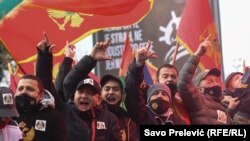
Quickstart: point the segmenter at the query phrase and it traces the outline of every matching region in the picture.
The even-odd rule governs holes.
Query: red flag
[[[122,76],[126,76],[126,74],[128,70],[129,66],[131,63],[133,59],[133,55],[132,50],[130,43],[129,35],[127,32],[127,34],[124,47],[123,54],[120,66],[119,74],[120,78]]]
[[[13,92],[16,92],[17,85],[21,77],[22,76],[19,76],[14,74],[10,74],[10,87],[12,91],[13,89]]]
[[[58,64],[61,62],[63,54],[63,49],[65,45],[65,41],[70,41],[70,44],[73,44],[87,36],[103,28],[121,26],[129,25],[139,21],[150,11],[153,1],[142,0],[131,9],[123,13],[114,13],[118,10],[115,10],[113,14],[111,10],[107,10],[110,12],[106,15],[87,14],[63,11],[48,9],[44,8],[46,7],[37,6],[30,4],[22,5],[16,8],[14,14],[13,12],[6,15],[10,18],[6,18],[1,19],[0,23],[0,39],[11,55],[22,68],[24,71],[24,73],[33,74],[33,62],[36,58],[36,45],[43,37],[42,33],[45,31],[49,37],[50,42],[56,45],[54,52],[54,62]],[[112,5],[112,1],[107,1],[106,4]],[[111,8],[122,8],[120,7],[115,7],[115,6]],[[55,67],[59,65],[55,65]]]
[[[10,80],[10,85],[11,91],[12,89],[15,93],[17,86],[18,82],[20,79],[22,75],[22,73],[21,75],[19,71],[18,73],[17,67],[11,65],[11,63],[8,63],[8,70],[10,74],[10,78],[9,82]]]
[[[191,124],[189,116],[187,112],[184,104],[183,103],[183,102],[180,97],[179,94],[176,94],[174,99],[173,101],[174,105],[173,103],[173,109],[180,118],[186,125],[190,125]]]
[[[183,11],[180,23],[178,28],[177,35],[177,41],[186,48],[189,52],[191,55],[194,52],[202,41],[211,34],[212,35],[211,40],[213,44],[213,47],[209,50],[208,50],[206,56],[202,57],[200,65],[201,65],[202,69],[206,68],[210,69],[215,67],[219,69],[221,69],[221,54],[219,45],[218,41],[218,37],[213,17],[209,2],[208,0],[187,0],[186,5]]]
[[[110,1],[104,0],[32,0],[31,3],[39,6],[43,6],[47,8],[62,10],[74,12],[86,13],[87,14],[108,15],[118,15],[122,14],[127,13],[133,9],[140,3],[148,1],[149,0],[108,0]]]
[[[177,32],[177,41],[182,45],[188,50],[190,54],[193,54],[197,49],[200,43],[205,40],[205,38],[209,36],[210,34],[212,35],[211,40],[213,44],[213,47],[209,50],[208,50],[206,55],[201,58],[200,65],[201,69],[203,69],[208,68],[208,69],[216,67],[216,68],[221,69],[221,57],[220,48],[218,42],[218,37],[217,32],[215,26],[213,17],[209,2],[208,0],[187,0],[186,5],[183,11],[180,23]],[[189,125],[190,121],[187,113],[181,99],[180,100],[178,94],[174,100],[174,109],[179,116],[185,123]]]

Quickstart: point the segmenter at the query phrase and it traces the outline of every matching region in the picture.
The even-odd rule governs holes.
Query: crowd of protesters
[[[19,80],[15,94],[9,87],[0,87],[0,141],[95,141],[139,141],[139,125],[195,125],[199,124],[206,125],[215,125],[250,124],[250,114],[248,108],[250,96],[248,82],[243,80],[248,79],[244,73],[238,72],[232,72],[227,78],[225,82],[221,82],[221,72],[216,68],[208,68],[196,75],[196,71],[200,60],[212,46],[210,39],[207,37],[185,63],[179,73],[174,65],[168,64],[164,64],[158,68],[155,84],[149,85],[145,84],[144,80],[143,69],[146,60],[151,59],[157,59],[157,53],[149,51],[152,42],[149,41],[145,47],[135,49],[134,55],[134,59],[131,63],[125,81],[125,88],[117,76],[109,74],[102,77],[99,83],[88,76],[91,71],[96,65],[98,61],[108,60],[113,59],[105,54],[110,41],[97,42],[89,55],[85,55],[79,62],[74,62],[75,49],[73,45],[66,44],[65,51],[65,57],[60,66],[58,74],[54,83],[52,79],[53,57],[52,51],[54,47],[46,37],[37,44],[37,54],[36,75],[25,75]],[[122,102],[125,102],[125,107],[120,106]],[[226,88],[222,91],[222,85]]]

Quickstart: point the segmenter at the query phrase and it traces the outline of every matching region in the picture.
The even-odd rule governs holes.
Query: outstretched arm
[[[36,76],[38,76],[42,82],[44,86],[44,88],[48,90],[53,96],[55,100],[55,108],[60,111],[62,110],[64,106],[62,105],[64,104],[62,100],[60,99],[58,94],[55,89],[55,87],[52,80],[53,80],[52,72],[53,64],[53,58],[52,49],[53,49],[55,45],[50,44],[50,43],[46,34],[45,32],[44,34],[44,40],[40,41],[37,46],[38,54],[37,59],[36,72]]]
[[[138,49],[135,52],[135,59],[130,66],[129,69],[126,79],[126,83],[125,87],[126,97],[125,102],[128,113],[131,118],[136,122],[140,124],[145,122],[146,110],[146,106],[145,97],[144,99],[145,94],[141,87],[140,87],[143,81],[144,77],[143,72],[143,68],[146,60],[150,58],[155,58],[157,57],[156,54],[149,51],[149,48],[151,44],[151,42],[148,42],[148,44],[146,47]]]
[[[78,83],[85,78],[86,78],[89,73],[95,66],[97,62],[97,61],[108,60],[113,59],[110,57],[106,56],[105,52],[110,42],[109,40],[105,42],[97,42],[95,46],[94,46],[90,55],[87,55],[82,58],[70,71],[65,78],[63,83],[63,87],[66,100],[69,100],[70,97],[75,91]]]
[[[178,85],[178,90],[180,95],[183,100],[183,102],[187,108],[188,111],[192,113],[192,112],[200,110],[202,103],[203,102],[201,99],[200,94],[197,88],[193,85],[192,80],[194,76],[194,74],[197,68],[200,61],[200,57],[201,57],[206,54],[206,51],[211,47],[211,43],[209,39],[210,37],[209,35],[199,46],[195,53],[186,61],[181,71],[180,70]]]
[[[72,64],[74,60],[73,61],[75,54],[75,46],[71,45],[67,42],[65,48],[65,56],[62,63],[60,64],[59,71],[56,78],[55,83],[55,87],[57,92],[60,96],[63,101],[66,102],[67,102],[67,101],[64,96],[65,96],[63,90],[63,82],[66,76],[71,69],[72,68]]]
[[[36,71],[36,76],[38,76],[40,78],[43,83],[45,89],[49,90],[51,92],[54,86],[53,87],[52,76],[53,60],[52,49],[56,46],[50,43],[46,34],[47,33],[43,33],[44,35],[44,39],[39,42],[37,46],[38,54],[37,58]]]

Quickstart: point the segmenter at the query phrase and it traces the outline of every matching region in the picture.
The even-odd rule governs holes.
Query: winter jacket
[[[139,131],[138,127],[135,122],[132,121],[129,117],[127,113],[122,107],[116,106],[107,106],[107,105],[103,100],[102,104],[104,109],[109,111],[115,115],[118,119],[120,127],[122,141],[138,141],[139,139]],[[63,94],[63,83],[62,83],[65,78],[65,77],[70,70],[71,70],[72,62],[73,61],[71,58],[65,57],[63,61],[60,66],[58,75],[57,76],[55,83],[56,89],[58,93]]]
[[[117,119],[115,115],[114,115],[110,112],[105,110],[100,107],[97,106],[92,108],[93,112],[90,111],[84,112],[79,111],[78,113],[84,120],[87,123],[90,137],[93,135],[93,131],[95,133],[94,135],[95,141],[117,141],[121,140],[120,129],[120,127]],[[74,92],[76,91],[76,87],[78,83],[82,80],[87,77],[88,73],[94,68],[97,62],[92,58],[89,56],[84,56],[69,72],[64,80],[63,84],[64,92],[66,99],[69,99]],[[91,123],[95,123],[95,127],[91,126],[93,124]],[[100,125],[105,125],[105,127],[104,128]]]
[[[65,139],[69,141],[86,141],[90,138],[88,135],[88,131],[89,133],[88,127],[85,121],[82,120],[77,113],[77,111],[75,107],[74,109],[74,105],[67,103],[65,99],[63,94],[57,94],[56,90],[52,81],[52,69],[53,65],[52,64],[53,60],[53,56],[47,52],[44,52],[38,51],[37,65],[36,74],[41,80],[43,84],[45,89],[49,90],[53,94],[55,101],[55,109],[61,113],[63,115],[66,128],[66,133],[61,135],[66,135]],[[57,84],[58,91],[62,83],[58,85]],[[62,80],[64,79],[63,77]]]
[[[120,127],[121,133],[121,135],[122,141],[139,141],[139,128],[138,124],[137,124],[131,119],[126,111],[122,107],[114,105],[110,105],[108,104],[104,101],[102,101],[103,108],[109,111],[115,115],[118,119]]]
[[[191,122],[191,124],[231,124],[232,122],[230,115],[227,109],[220,103],[220,99],[216,99],[212,97],[209,95],[202,93],[192,84],[192,80],[197,67],[199,63],[199,58],[195,56],[191,56],[184,65],[181,71],[180,70],[178,85],[177,85],[179,93],[183,101],[183,102],[187,109]]]
[[[39,103],[30,111],[26,112],[23,112],[19,110],[19,115],[21,116],[15,120],[19,123],[19,127],[23,133],[24,137],[24,141],[45,141],[43,140],[50,141],[66,141],[66,133],[64,119],[62,115],[57,111],[52,108],[54,104],[50,105],[51,104],[49,103],[54,101],[52,100],[47,99],[49,96],[45,98]],[[46,93],[42,94],[45,95]]]
[[[64,97],[63,86],[63,82],[66,76],[70,70],[71,70],[73,61],[72,59],[68,57],[64,57],[64,58],[61,64],[60,63],[59,71],[56,78],[55,83],[55,87],[57,94],[60,94],[60,98],[61,97],[63,101],[66,101],[66,98]]]
[[[248,88],[245,89],[242,89],[239,91],[233,93],[227,90],[224,91],[224,95],[229,95],[233,97],[233,98],[238,97],[240,101],[239,105],[237,107],[233,112],[232,118],[234,114],[239,114],[245,118],[249,120],[250,120],[250,108],[249,110],[250,104],[250,89]]]

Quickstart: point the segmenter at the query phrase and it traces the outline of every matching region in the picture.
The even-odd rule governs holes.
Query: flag
[[[184,9],[182,13],[181,20],[179,26],[177,30],[177,40],[180,44],[180,45],[184,46],[191,55],[196,51],[200,43],[204,41],[210,34],[211,36],[212,48],[208,50],[207,51],[206,55],[205,55],[201,58],[199,66],[201,67],[199,68],[203,70],[206,68],[210,69],[211,68],[216,68],[221,69],[221,54],[220,49],[221,51],[218,41],[218,36],[215,25],[214,20],[210,6],[209,1],[210,0],[187,0]],[[180,94],[177,94],[173,102],[173,108],[179,117],[189,126],[190,122],[188,114],[179,95]]]
[[[8,0],[1,0],[0,3],[0,20],[4,17],[11,11],[19,4],[23,1],[21,0],[11,0],[11,2]]]
[[[30,2],[35,5],[53,9],[63,10],[67,11],[84,13],[89,14],[108,15],[118,15],[122,14],[127,13],[133,9],[139,4],[143,2],[146,2],[146,0],[108,0],[110,1],[102,0],[30,0],[27,1]]]
[[[119,75],[120,76],[125,76],[128,70],[129,66],[131,63],[133,59],[133,55],[132,50],[130,43],[130,38],[128,33],[127,33],[125,41],[125,43],[123,51],[123,55],[120,66]]]
[[[119,73],[120,80],[122,81],[123,85],[124,86],[125,86],[125,82],[124,79],[128,71],[130,63],[131,64],[133,60],[133,54],[132,49],[130,45],[130,43],[129,34],[127,34],[124,47],[122,60],[121,61]],[[148,61],[146,61],[143,70],[144,78],[144,82],[149,85],[150,85],[157,81],[156,80],[157,67],[156,67],[151,63]]]
[[[174,96],[176,97],[173,99],[173,106],[172,104],[173,108],[172,106],[173,109],[180,118],[186,125],[190,125],[191,124],[189,116],[187,112],[184,104],[183,103],[183,102],[178,93]]]
[[[154,83],[151,75],[148,69],[148,67],[145,63],[143,70],[144,78],[144,82],[149,85],[152,85]]]
[[[128,32],[127,34],[124,47],[123,54],[120,66],[119,75],[121,81],[122,81],[124,87],[125,85],[124,77],[126,76],[129,66],[132,62],[134,57],[130,43],[130,40]],[[157,81],[156,80],[157,66],[156,68],[153,64],[146,61],[143,69],[144,77],[144,82],[149,85],[150,85]]]
[[[124,44],[123,54],[120,65],[119,75],[120,79],[123,84],[123,87],[125,87],[125,81],[124,79],[126,76],[129,66],[131,63],[133,59],[133,54],[132,49],[130,44],[130,40],[129,33],[128,31],[126,37]]]
[[[19,76],[15,74],[10,74],[10,86],[9,86],[12,91],[13,89],[13,92],[16,92],[17,86],[19,81],[21,77],[22,76]]]
[[[211,39],[213,46],[212,48],[207,51],[206,55],[201,58],[200,65],[201,69],[203,70],[206,68],[210,69],[215,67],[219,69],[221,69],[221,54],[220,49],[221,51],[218,41],[218,36],[215,25],[214,20],[210,6],[209,1],[210,0],[187,0],[186,3],[185,7],[182,14],[180,23],[177,32],[177,41],[186,48],[191,55],[196,51],[200,43],[206,39],[210,34],[212,35]]]
[[[20,80],[21,76],[20,72],[18,72],[17,66],[13,66],[12,63],[8,63],[7,65],[10,76],[10,89],[14,91],[12,92],[15,92],[17,87],[18,81]]]
[[[123,7],[120,4],[119,7],[112,6],[113,1],[106,1],[106,4],[110,7],[106,7],[109,12],[107,15],[100,15],[88,13],[89,14],[45,8],[45,6],[40,6],[24,1],[25,4],[20,4],[16,7],[14,11],[9,12],[6,16],[1,19],[0,24],[0,39],[11,55],[14,59],[19,65],[22,69],[24,73],[30,74],[34,74],[33,63],[36,59],[37,49],[36,51],[36,46],[39,41],[43,39],[43,34],[44,30],[47,34],[50,42],[56,45],[53,51],[54,55],[54,67],[57,69],[63,57],[63,49],[65,45],[64,43],[68,40],[70,44],[74,44],[85,37],[103,28],[111,27],[115,27],[129,25],[139,21],[149,12],[153,4],[153,0],[142,0],[128,10],[126,12],[125,10],[121,13],[114,13],[118,11],[116,9],[112,14],[112,10],[108,9],[112,7],[114,9]],[[99,1],[97,0],[91,0],[93,5],[95,1]],[[51,0],[43,0],[44,3]],[[68,2],[74,2],[74,0],[68,0]],[[105,6],[101,10],[105,11]],[[73,4],[68,6],[74,7]],[[98,12],[92,12],[97,14]],[[56,1],[59,3],[61,1]],[[0,3],[1,5],[5,3]]]
[[[148,61],[145,62],[144,71],[144,81],[149,85],[150,85],[156,82],[157,80],[156,76],[158,68]]]

